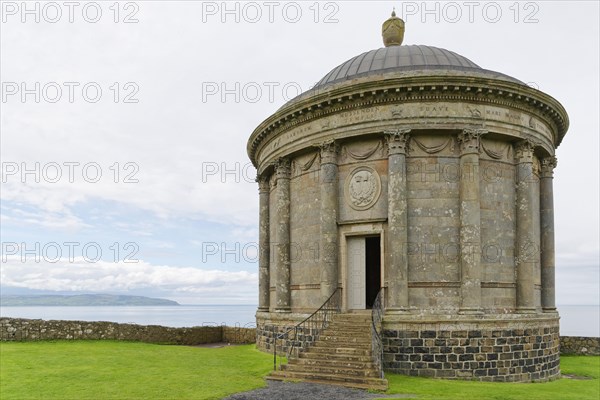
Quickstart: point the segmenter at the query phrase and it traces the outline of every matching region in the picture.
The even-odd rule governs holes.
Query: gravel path
[[[401,394],[387,395],[372,393],[358,389],[352,389],[338,386],[301,382],[297,383],[276,381],[267,381],[268,387],[247,392],[239,393],[228,397],[224,400],[262,400],[266,399],[287,400],[355,400],[378,399],[396,399],[413,398],[417,396],[413,395],[405,395]]]

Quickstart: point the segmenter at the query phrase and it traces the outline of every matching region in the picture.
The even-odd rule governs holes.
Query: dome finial
[[[403,40],[405,28],[405,24],[402,19],[397,17],[395,11],[395,6],[390,18],[386,20],[383,24],[382,29],[382,35],[385,47],[393,46],[397,46],[401,45]]]

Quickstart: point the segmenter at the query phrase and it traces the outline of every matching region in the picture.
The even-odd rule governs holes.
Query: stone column
[[[554,169],[557,165],[557,158],[552,156],[542,159],[541,168],[540,193],[541,250],[541,298],[542,308],[544,312],[556,312],[555,297],[555,250],[554,227],[553,186],[553,173]]]
[[[320,284],[321,296],[323,302],[329,298],[338,287],[338,233],[337,226],[338,204],[338,172],[337,157],[339,150],[338,146],[333,140],[319,145],[321,161],[320,168],[320,274]]]
[[[387,251],[389,255],[389,263],[386,267],[386,273],[388,282],[386,311],[404,312],[409,310],[408,275],[408,257],[407,253],[408,239],[407,196],[406,155],[410,129],[407,128],[384,132],[388,148],[388,216]]]
[[[270,184],[269,177],[264,175],[256,178],[259,185],[259,305],[258,312],[268,312],[270,305],[270,274],[269,267],[270,245],[269,202]]]
[[[480,205],[479,150],[481,135],[487,132],[480,129],[465,129],[458,136],[461,152],[459,164],[460,170],[459,196],[460,200],[460,256],[461,278],[461,302],[460,313],[469,314],[476,314],[481,313],[481,279],[482,275],[481,264],[481,238]]]
[[[275,163],[276,185],[276,233],[275,258],[274,256],[276,279],[276,312],[290,312],[291,297],[290,286],[290,177],[291,173],[290,164],[290,160],[286,158],[281,158]]]
[[[536,178],[533,169],[534,143],[529,140],[522,140],[516,144],[515,151],[517,172],[516,177],[516,242],[515,251],[516,255],[515,264],[517,271],[517,312],[530,313],[535,312],[535,284],[534,275],[538,249],[536,243],[533,222],[533,214]]]

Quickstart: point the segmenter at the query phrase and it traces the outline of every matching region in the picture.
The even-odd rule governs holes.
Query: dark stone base
[[[553,321],[541,321],[537,324],[529,322],[525,328],[522,323],[500,320],[495,327],[491,321],[479,323],[474,322],[458,327],[464,329],[447,329],[451,324],[436,329],[429,323],[425,329],[419,329],[419,324],[412,323],[403,330],[384,327],[383,335],[384,369],[391,372],[413,376],[500,382],[541,382],[555,379],[560,376],[559,353],[559,327],[557,318]]]

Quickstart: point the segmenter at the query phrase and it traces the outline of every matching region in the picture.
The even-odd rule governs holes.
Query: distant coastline
[[[180,304],[171,300],[138,296],[118,295],[96,294],[84,294],[80,295],[12,295],[0,296],[0,306],[10,307],[29,306],[179,306]]]

